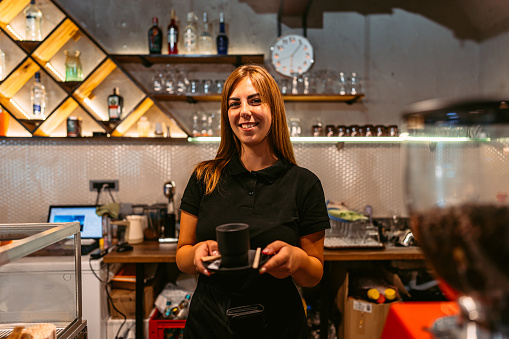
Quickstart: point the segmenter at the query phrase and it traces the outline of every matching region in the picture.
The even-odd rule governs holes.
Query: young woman
[[[323,275],[323,241],[325,230],[330,227],[323,190],[319,179],[310,171],[296,165],[287,124],[283,99],[275,81],[263,67],[247,64],[236,69],[226,80],[221,99],[221,141],[215,159],[202,162],[196,166],[182,197],[180,232],[177,253],[177,265],[181,271],[192,274],[200,273],[197,288],[193,296],[184,336],[186,339],[221,338],[306,338],[307,329],[304,309],[295,284],[305,287],[315,286]],[[205,256],[218,254],[215,227],[227,223],[245,223],[249,225],[251,249],[261,248],[271,258],[259,269],[227,274],[219,272],[211,274],[200,259]],[[264,312],[233,318],[227,315],[227,309],[254,304],[263,305]]]

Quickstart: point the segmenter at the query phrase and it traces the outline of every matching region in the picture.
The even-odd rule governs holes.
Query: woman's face
[[[228,100],[228,116],[231,127],[233,131],[242,144],[248,146],[254,146],[267,141],[266,137],[269,132],[271,126],[272,118],[270,107],[266,103],[262,103],[261,97],[249,78],[245,78],[239,82],[231,94]]]

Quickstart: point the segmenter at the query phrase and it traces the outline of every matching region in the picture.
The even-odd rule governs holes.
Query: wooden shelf
[[[56,53],[60,51],[63,46],[72,38],[76,40],[79,39],[79,28],[68,17],[55,29],[49,37],[45,39],[35,51],[32,55],[37,62],[42,65],[45,65]]]
[[[221,100],[221,94],[203,95],[181,95],[159,94],[152,94],[151,96],[155,99],[161,101],[183,101],[191,103],[202,102],[212,102]]]
[[[289,102],[344,102],[350,104],[357,102],[363,98],[365,94],[353,95],[318,94],[309,94],[307,95],[283,95],[284,101]],[[155,99],[161,101],[185,101],[191,103],[221,101],[221,94],[199,95],[172,95],[168,94],[152,93],[151,96]]]
[[[364,98],[364,94],[352,95],[347,95],[325,94],[310,94],[304,95],[306,94],[299,95],[287,94],[283,95],[284,101],[291,102],[344,102],[350,104],[357,102],[363,98]]]
[[[205,64],[232,64],[237,66],[250,63],[259,64],[263,64],[264,60],[264,54],[246,55],[170,55],[166,54],[158,55],[124,55],[118,54],[109,56],[119,63],[129,63],[142,64],[147,67],[150,67],[154,64],[190,64],[194,63]]]

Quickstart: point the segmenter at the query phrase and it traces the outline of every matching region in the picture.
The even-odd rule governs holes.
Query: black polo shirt
[[[220,225],[228,223],[247,223],[250,227],[250,248],[264,247],[275,240],[281,240],[297,247],[299,237],[324,230],[330,227],[322,185],[317,176],[307,169],[291,164],[285,159],[280,159],[273,165],[262,170],[249,172],[242,164],[238,155],[234,155],[228,164],[217,188],[209,195],[205,195],[205,185],[202,181],[198,181],[196,175],[192,175],[184,192],[181,202],[180,209],[198,217],[198,221],[196,233],[197,242],[216,239],[215,228]]]

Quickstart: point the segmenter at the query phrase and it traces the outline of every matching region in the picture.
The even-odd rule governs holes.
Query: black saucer
[[[256,250],[249,250],[248,254],[249,256],[249,265],[237,267],[221,267],[221,259],[217,259],[212,261],[206,262],[203,263],[206,268],[211,272],[224,273],[234,273],[243,272],[252,269],[252,266],[256,252]],[[259,268],[269,260],[270,256],[262,253],[260,255],[259,265],[258,268]]]

